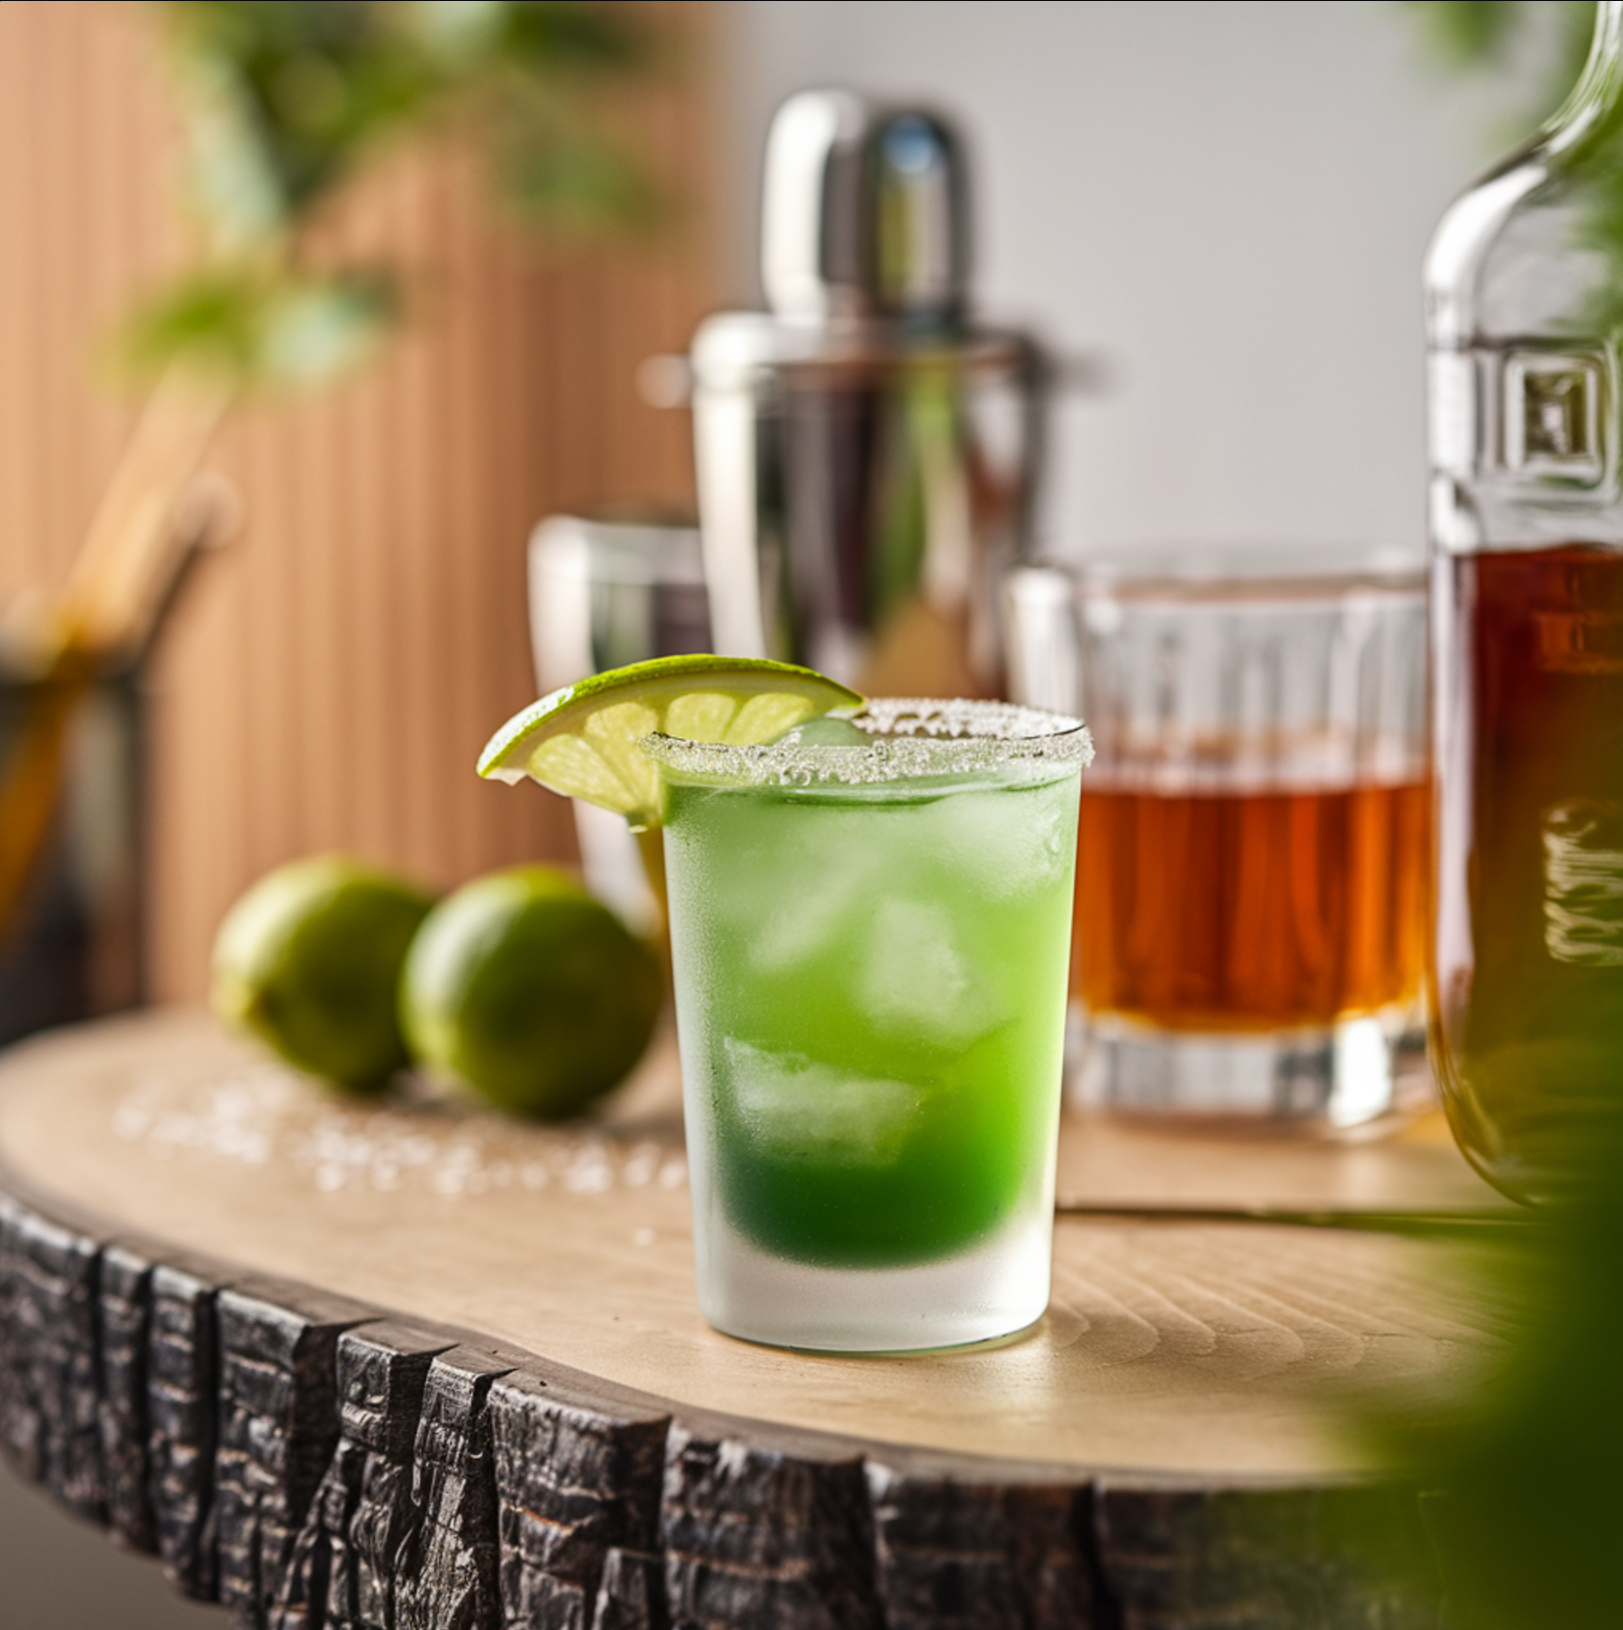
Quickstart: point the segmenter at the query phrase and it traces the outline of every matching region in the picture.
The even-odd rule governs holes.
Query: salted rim
[[[796,731],[771,744],[737,745],[697,742],[656,733],[642,739],[641,748],[665,769],[683,775],[747,785],[808,786],[815,783],[867,784],[930,776],[961,775],[1021,762],[1086,765],[1094,757],[1091,739],[1081,719],[1012,703],[910,698],[873,698],[849,721],[876,737],[871,745],[821,745],[796,741]]]

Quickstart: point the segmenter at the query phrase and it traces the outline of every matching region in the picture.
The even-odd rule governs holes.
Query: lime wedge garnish
[[[861,707],[862,696],[812,670],[773,661],[698,654],[661,658],[602,673],[543,697],[503,725],[480,755],[478,774],[515,783],[528,777],[549,788],[623,814],[634,827],[660,825],[662,800],[658,766],[639,749],[644,738],[659,733],[699,742],[744,745],[770,742],[806,719]]]

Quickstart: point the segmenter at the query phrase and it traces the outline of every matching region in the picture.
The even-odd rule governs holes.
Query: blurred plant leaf
[[[1399,0],[1404,9],[1417,15],[1439,54],[1458,66],[1501,61],[1506,46],[1523,21],[1523,6],[1508,0]]]
[[[477,9],[491,19],[485,28],[493,53],[513,65],[531,68],[566,64],[576,71],[621,70],[636,67],[646,59],[648,43],[618,16],[623,7],[611,4],[550,3],[546,0],[522,0],[502,5],[495,0],[477,0]],[[429,0],[419,9],[428,16],[462,9],[457,0]]]
[[[198,202],[226,250],[243,248],[243,240],[291,229],[300,213],[329,188],[368,147],[419,112],[437,88],[433,56],[413,49],[384,6],[369,0],[167,0]],[[250,176],[257,206],[250,216],[238,209],[233,188]]]
[[[1399,0],[1404,9],[1420,17],[1427,34],[1451,64],[1467,66],[1507,66],[1522,52],[1540,12],[1556,28],[1555,53],[1544,52],[1549,64],[1538,110],[1545,120],[1573,93],[1598,99],[1597,116],[1589,120],[1580,139],[1566,149],[1561,165],[1564,187],[1582,191],[1583,203],[1574,223],[1572,249],[1595,252],[1610,274],[1591,291],[1580,307],[1565,314],[1565,321],[1586,337],[1623,338],[1623,106],[1593,86],[1578,90],[1593,39],[1596,10],[1594,0],[1507,0]],[[1525,141],[1531,120],[1519,123],[1512,140]]]
[[[258,373],[271,380],[319,385],[374,356],[391,329],[397,308],[392,282],[382,274],[370,277],[354,272],[322,280],[280,287],[264,309],[256,357]]]
[[[495,167],[501,192],[519,214],[573,231],[591,231],[610,225],[646,227],[659,217],[660,198],[643,165],[625,147],[599,135],[577,135],[564,129],[541,141],[523,135],[496,144]]]
[[[303,264],[303,237],[327,198],[377,151],[405,135],[456,125],[484,141],[501,190],[522,216],[575,229],[646,223],[654,213],[656,190],[638,158],[604,133],[593,92],[648,61],[648,43],[634,9],[605,0],[160,0],[176,65],[191,188],[208,236],[205,267],[160,292],[135,318],[123,353],[147,368],[187,362],[235,371],[240,381],[322,379],[371,353],[398,307],[375,270],[314,275]]]
[[[1401,9],[1414,17],[1437,59],[1454,70],[1514,69],[1530,58],[1538,61],[1537,78],[1530,83],[1528,108],[1517,111],[1515,138],[1524,135],[1556,109],[1579,76],[1593,36],[1595,0],[1397,0]],[[1539,46],[1539,24],[1546,19],[1555,31],[1554,52]]]
[[[226,376],[231,382],[288,385],[323,384],[374,355],[391,331],[397,305],[392,282],[385,274],[350,271],[320,277],[268,276],[260,268],[212,267],[172,284],[135,313],[124,336],[126,357],[138,368],[163,367],[182,357],[192,369]]]
[[[1506,1230],[1476,1261],[1481,1300],[1505,1320],[1505,1342],[1476,1383],[1382,1418],[1377,1432],[1391,1462],[1426,1491],[1427,1526],[1446,1592],[1449,1630],[1526,1630],[1535,1626],[1604,1630],[1623,1624],[1623,1480],[1623,1390],[1617,1379],[1623,1344],[1623,1299],[1616,1294],[1623,1253],[1623,1116],[1575,1128],[1567,1160],[1574,1181],[1564,1197],[1530,1215],[1522,1229]]]

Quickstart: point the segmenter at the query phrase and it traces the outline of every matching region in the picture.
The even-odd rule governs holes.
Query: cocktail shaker
[[[844,91],[813,91],[789,98],[773,120],[766,152],[761,265],[768,311],[716,314],[698,328],[689,359],[704,564],[717,651],[802,661],[871,693],[986,696],[1002,685],[995,586],[1002,567],[1029,551],[1049,370],[1043,349],[1028,334],[979,326],[971,319],[968,186],[963,145],[946,119],[922,109],[880,109]]]

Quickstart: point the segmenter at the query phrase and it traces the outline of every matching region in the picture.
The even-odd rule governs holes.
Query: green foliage
[[[1510,64],[1521,49],[1535,10],[1556,13],[1559,48],[1543,88],[1542,111],[1546,117],[1571,96],[1584,96],[1593,106],[1581,138],[1566,147],[1559,163],[1558,191],[1582,198],[1575,220],[1572,248],[1593,251],[1609,272],[1580,307],[1567,313],[1568,320],[1582,334],[1623,337],[1623,101],[1615,100],[1607,87],[1587,82],[1577,89],[1594,33],[1594,0],[1545,0],[1544,5],[1490,0],[1407,0],[1405,9],[1419,15],[1432,39],[1452,61],[1463,65]]]
[[[135,316],[125,349],[143,367],[182,362],[227,370],[242,381],[317,381],[352,365],[375,349],[400,306],[380,268],[317,273],[304,263],[304,237],[326,202],[373,155],[408,134],[459,127],[475,131],[486,148],[499,189],[521,213],[572,229],[648,219],[654,192],[640,164],[605,132],[592,96],[607,80],[643,65],[649,53],[628,9],[602,0],[160,0],[180,93],[190,191],[205,225],[205,266],[164,289]]]
[[[387,274],[345,271],[307,278],[284,270],[256,277],[250,265],[206,269],[176,281],[144,307],[127,338],[127,352],[136,366],[159,368],[182,356],[190,366],[241,380],[261,380],[295,384],[323,382],[372,357],[392,328],[397,302]]]
[[[1623,1115],[1575,1128],[1567,1156],[1573,1184],[1560,1201],[1540,1209],[1480,1258],[1478,1271],[1486,1301],[1507,1313],[1506,1339],[1479,1385],[1383,1423],[1390,1456],[1427,1490],[1427,1525],[1443,1577],[1452,1630],[1527,1630],[1531,1626],[1558,1626],[1565,1630],[1606,1630],[1623,1623],[1623,1481],[1623,1389],[1617,1377],[1623,1346],[1623,1299],[1617,1294],[1623,1255]]]
[[[589,231],[609,224],[642,225],[656,218],[658,199],[643,166],[624,150],[587,135],[577,135],[565,125],[544,121],[538,130],[533,123],[498,138],[495,148],[496,173],[502,194],[520,214],[570,230]]]
[[[1523,7],[1505,0],[1399,0],[1406,10],[1418,14],[1422,25],[1439,53],[1452,63],[1461,66],[1502,60],[1508,40],[1516,33]]]
[[[1402,9],[1415,17],[1426,40],[1441,62],[1454,69],[1516,69],[1533,40],[1539,13],[1551,14],[1557,44],[1531,93],[1529,129],[1556,109],[1578,77],[1587,56],[1593,32],[1595,0],[1397,0]]]

